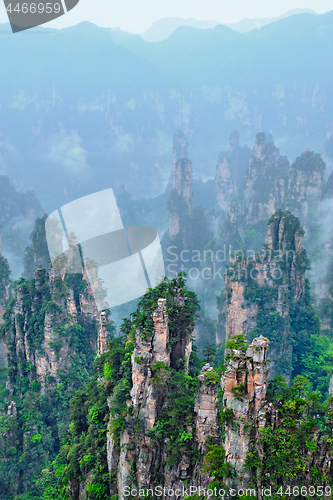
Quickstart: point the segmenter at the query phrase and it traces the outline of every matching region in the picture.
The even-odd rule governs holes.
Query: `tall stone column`
[[[226,370],[222,377],[221,385],[224,391],[223,402],[226,409],[232,410],[232,418],[225,424],[225,445],[226,459],[231,465],[235,472],[235,481],[239,487],[245,486],[253,479],[248,471],[244,470],[244,464],[251,446],[251,437],[257,444],[259,436],[259,428],[266,425],[266,395],[268,378],[267,355],[269,340],[262,336],[258,336],[248,347],[246,353],[236,349],[229,351],[230,357],[227,363]]]
[[[107,327],[107,317],[106,312],[102,311],[100,315],[100,321],[101,325],[98,332],[98,355],[100,355],[108,351],[107,344],[107,334],[108,336]]]

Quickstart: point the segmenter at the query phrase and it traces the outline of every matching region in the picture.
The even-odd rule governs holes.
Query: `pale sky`
[[[193,18],[199,20],[214,20],[224,23],[233,23],[245,18],[261,18],[278,16],[294,8],[310,8],[319,13],[323,13],[333,9],[333,0],[80,0],[79,4],[71,11],[65,15],[45,25],[56,28],[61,28],[77,24],[83,21],[89,21],[97,25],[105,27],[119,27],[123,30],[135,33],[141,33],[150,27],[155,20],[171,17]],[[7,16],[3,2],[0,0],[0,23],[8,22]]]

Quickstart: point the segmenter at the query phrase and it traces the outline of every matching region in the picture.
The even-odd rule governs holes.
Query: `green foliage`
[[[224,481],[230,474],[231,466],[225,459],[225,451],[223,446],[214,444],[210,445],[208,453],[205,456],[203,462],[203,470],[208,476],[209,483],[207,487],[211,489],[218,488],[227,488]]]
[[[241,399],[246,393],[246,388],[244,384],[240,383],[231,389],[231,390],[234,395],[235,395],[236,399]]]
[[[16,498],[35,499],[56,499],[56,481],[51,464],[59,452],[61,439],[67,434],[70,418],[69,411],[70,401],[76,391],[83,387],[89,377],[95,353],[92,348],[97,336],[97,322],[92,318],[79,314],[75,321],[68,315],[65,301],[69,293],[66,280],[56,278],[52,283],[40,281],[37,287],[34,279],[27,281],[20,279],[14,286],[14,296],[8,303],[4,318],[2,336],[7,345],[8,363],[8,380],[11,393],[2,386],[1,410],[5,413],[0,413],[0,483],[3,497],[9,500]],[[47,347],[53,349],[59,354],[63,346],[67,346],[69,352],[62,353],[63,359],[59,361],[59,371],[57,380],[49,374],[46,378],[46,387],[42,389],[42,380],[37,377],[34,363],[30,361],[45,355],[43,350]],[[29,360],[17,348],[15,330],[17,335],[26,335]],[[54,339],[49,346],[45,346],[44,331],[46,314]],[[15,401],[17,406],[17,417],[7,415],[7,407],[10,401]],[[17,301],[21,301],[20,312],[13,316],[13,309]],[[73,290],[74,296],[78,294],[81,287],[80,278],[76,277],[79,288]]]
[[[306,150],[299,157],[298,156],[290,167],[295,170],[300,170],[308,172],[312,174],[315,172],[323,173],[325,169],[325,164],[322,159],[320,154],[316,153]]]
[[[133,346],[131,342],[126,342],[125,337],[118,337],[111,340],[108,345],[109,350],[97,358],[94,363],[92,380],[88,383],[84,390],[78,391],[72,399],[70,412],[71,422],[59,454],[53,464],[55,474],[59,481],[59,498],[66,498],[66,494],[71,477],[83,481],[89,475],[89,482],[86,486],[87,499],[108,499],[108,489],[109,475],[107,465],[106,434],[108,427],[109,415],[108,398],[112,393],[114,405],[111,410],[114,424],[111,430],[116,440],[123,427],[126,414],[126,400],[129,396],[128,391],[130,387],[131,372],[128,366],[128,362]],[[111,376],[104,377],[105,373]]]
[[[215,386],[220,382],[221,378],[221,371],[219,370],[215,371],[214,369],[213,371],[207,372],[205,372],[205,376],[203,380],[203,384],[206,385],[210,385]]]
[[[332,420],[330,420],[330,414],[332,407],[331,399],[323,406],[317,393],[311,392],[309,380],[302,376],[296,376],[292,387],[289,387],[283,377],[277,377],[269,382],[267,396],[269,402],[267,414],[268,421],[266,426],[260,430],[259,441],[247,455],[246,468],[251,469],[264,487],[271,486],[274,493],[273,498],[280,498],[276,493],[281,485],[316,486],[320,486],[332,483],[331,469],[325,467],[320,470],[314,466],[316,458],[322,449],[331,454],[332,446]],[[261,450],[260,455],[257,450]]]
[[[234,419],[233,410],[229,408],[223,408],[219,413],[219,423],[220,423],[222,427],[224,423],[225,424],[229,425],[232,420]]]
[[[165,297],[169,321],[170,338],[174,339],[173,350],[177,349],[178,342],[193,326],[198,306],[196,296],[186,289],[184,277],[181,275],[170,281],[166,279],[155,289],[150,289],[139,302],[137,309],[129,319],[125,319],[121,327],[121,336],[111,340],[108,351],[95,360],[92,379],[83,392],[79,391],[72,400],[70,428],[59,454],[53,465],[55,474],[59,479],[59,487],[60,495],[65,496],[72,478],[84,480],[89,474],[89,482],[86,486],[87,499],[108,499],[108,487],[110,479],[107,466],[106,447],[106,432],[110,430],[115,447],[120,447],[120,437],[128,419],[132,419],[137,438],[139,438],[142,428],[128,403],[132,386],[132,369],[131,360],[137,334],[145,339],[151,335],[154,327],[152,315],[156,308],[158,299]],[[193,442],[193,434],[191,430],[194,402],[198,381],[192,374],[197,373],[200,365],[195,353],[189,361],[189,374],[185,373],[184,364],[175,359],[170,367],[161,362],[156,362],[150,366],[152,375],[151,383],[158,387],[164,386],[167,397],[150,435],[159,445],[165,447],[170,464],[184,451],[194,461],[199,454]],[[108,407],[108,397],[112,400],[111,408]],[[144,363],[144,359],[140,357],[136,362]]]
[[[244,353],[246,352],[248,344],[248,342],[246,338],[243,334],[238,334],[240,335],[235,335],[230,338],[225,344],[226,353],[225,360],[226,365],[230,359],[234,356],[233,353],[234,350],[239,350]]]
[[[170,368],[170,374],[165,387],[166,400],[158,416],[158,420],[149,435],[154,438],[160,447],[165,447],[167,455],[167,464],[175,464],[181,453],[185,454],[194,462],[199,458],[198,451],[195,445],[192,441],[193,437],[193,432],[188,429],[193,429],[193,412],[195,396],[198,386],[198,379],[187,375]]]
[[[214,344],[206,343],[204,348],[203,349],[203,360],[207,363],[214,365],[215,363],[217,350]]]

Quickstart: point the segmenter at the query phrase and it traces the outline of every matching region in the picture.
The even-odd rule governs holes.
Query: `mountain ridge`
[[[224,25],[236,31],[243,33],[251,31],[255,29],[259,29],[268,24],[276,22],[278,20],[294,15],[305,13],[317,15],[315,11],[311,9],[305,9],[297,8],[286,12],[282,15],[271,18],[245,18],[233,23],[226,23],[215,20],[199,20],[192,18],[169,17],[156,20],[146,31],[140,34],[141,38],[149,42],[158,42],[167,38],[179,27],[193,27],[199,29],[206,29],[213,28],[217,25]]]

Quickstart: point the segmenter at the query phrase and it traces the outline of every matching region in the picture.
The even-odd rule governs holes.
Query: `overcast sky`
[[[155,20],[167,17],[175,17],[192,18],[200,20],[216,20],[222,23],[234,23],[244,18],[267,17],[275,17],[295,8],[311,8],[317,12],[322,13],[333,10],[333,0],[80,0],[79,4],[70,12],[45,26],[60,28],[73,25],[83,21],[89,21],[103,27],[119,27],[124,30],[134,33],[141,33],[150,27]],[[0,23],[8,21],[3,1],[0,0]]]

